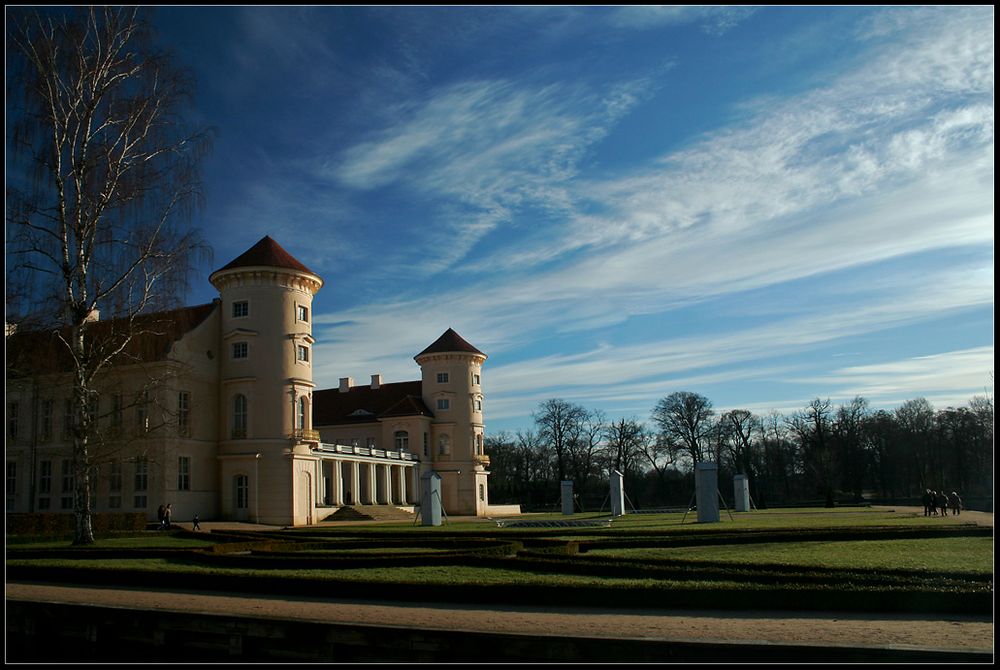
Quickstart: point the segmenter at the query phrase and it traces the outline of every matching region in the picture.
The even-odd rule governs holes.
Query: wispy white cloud
[[[454,202],[454,225],[426,237],[426,248],[449,248],[437,269],[454,266],[479,240],[526,203],[555,212],[551,225],[478,260],[479,274],[455,288],[416,299],[355,307],[330,317],[350,324],[330,331],[317,324],[322,347],[362,368],[356,375],[379,371],[411,379],[416,366],[407,360],[450,325],[487,352],[509,353],[529,342],[561,333],[619,325],[640,314],[668,315],[678,306],[948,248],[992,248],[993,239],[993,31],[976,13],[944,12],[890,44],[887,29],[866,32],[867,51],[853,69],[797,96],[748,101],[739,126],[718,130],[621,178],[582,178],[585,154],[643,97],[627,84],[610,104],[585,88],[563,86],[523,86],[510,81],[480,81],[447,87],[404,111],[399,125],[347,150],[329,177],[356,190],[399,185]],[[993,302],[993,267],[979,262],[886,280],[879,286],[855,287],[854,304],[842,313],[793,313],[765,327],[733,327],[724,334],[562,354],[497,365],[491,372],[496,412],[503,417],[524,412],[549,391],[607,403],[660,394],[665,384],[714,383],[722,375],[749,378],[775,366],[768,359]],[[894,386],[881,387],[829,377],[829,388],[901,397],[916,388],[901,371]],[[941,380],[939,399],[960,382]],[[950,362],[931,358],[927,366]]]
[[[724,6],[670,5],[661,6],[655,5],[635,5],[616,8],[611,16],[611,24],[619,28],[636,29],[650,29],[666,26],[698,24],[705,33],[720,35],[731,29],[755,13],[755,8],[751,7],[734,6],[728,7]]]

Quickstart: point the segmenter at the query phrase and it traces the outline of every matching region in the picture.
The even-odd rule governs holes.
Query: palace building
[[[174,519],[242,520],[281,525],[312,525],[347,505],[393,505],[408,508],[419,502],[421,476],[432,469],[441,477],[442,506],[447,515],[488,515],[488,458],[484,452],[482,369],[487,356],[450,328],[413,358],[421,371],[418,380],[386,383],[377,373],[364,385],[342,377],[338,388],[316,390],[313,378],[312,300],[324,281],[270,238],[266,237],[208,278],[221,296],[209,304],[142,316],[143,329],[101,379],[90,416],[97,427],[92,442],[94,469],[92,504],[95,512],[144,511],[153,520],[159,504],[171,503]],[[53,332],[16,332],[8,335],[6,504],[8,512],[71,512],[73,508],[72,414],[70,409],[68,352]],[[117,322],[97,320],[90,328],[114,330]]]

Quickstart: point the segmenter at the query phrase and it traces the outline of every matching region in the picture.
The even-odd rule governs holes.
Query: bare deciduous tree
[[[659,429],[662,440],[666,443],[676,443],[682,445],[695,465],[703,461],[712,429],[712,418],[714,414],[711,401],[700,394],[689,392],[675,392],[658,402],[652,413],[652,420]]]
[[[189,131],[181,117],[193,83],[167,54],[155,50],[148,24],[138,8],[91,7],[44,12],[21,9],[8,12],[8,91],[9,145],[14,159],[8,177],[8,243],[12,277],[24,280],[15,314],[41,316],[55,332],[72,361],[73,457],[76,480],[74,544],[94,543],[91,521],[91,448],[96,419],[91,409],[100,374],[113,366],[152,325],[143,314],[175,305],[186,284],[196,252],[204,249],[196,232],[186,225],[200,194],[198,166],[209,142],[206,130]],[[96,315],[113,316],[113,325],[97,324]]]

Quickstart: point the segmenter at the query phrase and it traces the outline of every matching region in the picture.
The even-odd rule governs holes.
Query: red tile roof
[[[112,365],[166,360],[174,343],[203,322],[217,306],[218,301],[207,304],[139,315],[131,326],[125,318],[93,322],[87,326],[91,342],[108,345],[123,341],[130,332],[135,333],[123,351],[113,359]],[[73,363],[69,351],[59,336],[69,339],[69,328],[16,332],[7,339],[8,375],[13,378],[73,371]]]
[[[312,274],[316,274],[296,259],[269,236],[265,236],[248,250],[225,266],[216,272],[245,267],[262,266],[294,269]]]
[[[474,353],[486,357],[486,355],[461,337],[458,333],[450,328],[437,339],[437,340],[414,357],[417,358],[427,354],[435,353],[454,352],[465,352]]]
[[[342,392],[338,389],[326,389],[313,392],[313,424],[315,428],[331,425],[373,422],[379,418],[394,416],[434,416],[422,400],[422,381],[414,381],[383,384],[377,389],[373,389],[369,386],[352,386],[348,392]]]

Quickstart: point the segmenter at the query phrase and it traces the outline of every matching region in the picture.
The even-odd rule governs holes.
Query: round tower
[[[445,511],[450,514],[484,516],[488,505],[488,473],[484,467],[490,462],[484,452],[484,438],[482,368],[487,356],[450,328],[432,344],[414,358],[421,369],[422,393],[424,402],[433,414],[431,442],[431,467],[441,475],[442,495]]]
[[[313,296],[324,285],[321,279],[267,235],[246,252],[208,277],[221,295],[220,392],[220,452],[224,463],[231,460],[234,492],[229,501],[223,493],[223,510],[233,506],[232,516],[285,523],[296,514],[281,512],[280,498],[289,502],[295,496],[291,482],[266,482],[274,500],[249,500],[260,483],[286,469],[278,463],[280,454],[308,453],[310,441],[318,441],[312,429],[313,362],[311,329]],[[270,462],[267,476],[262,473],[262,460]],[[253,464],[241,463],[241,458],[254,456]]]

